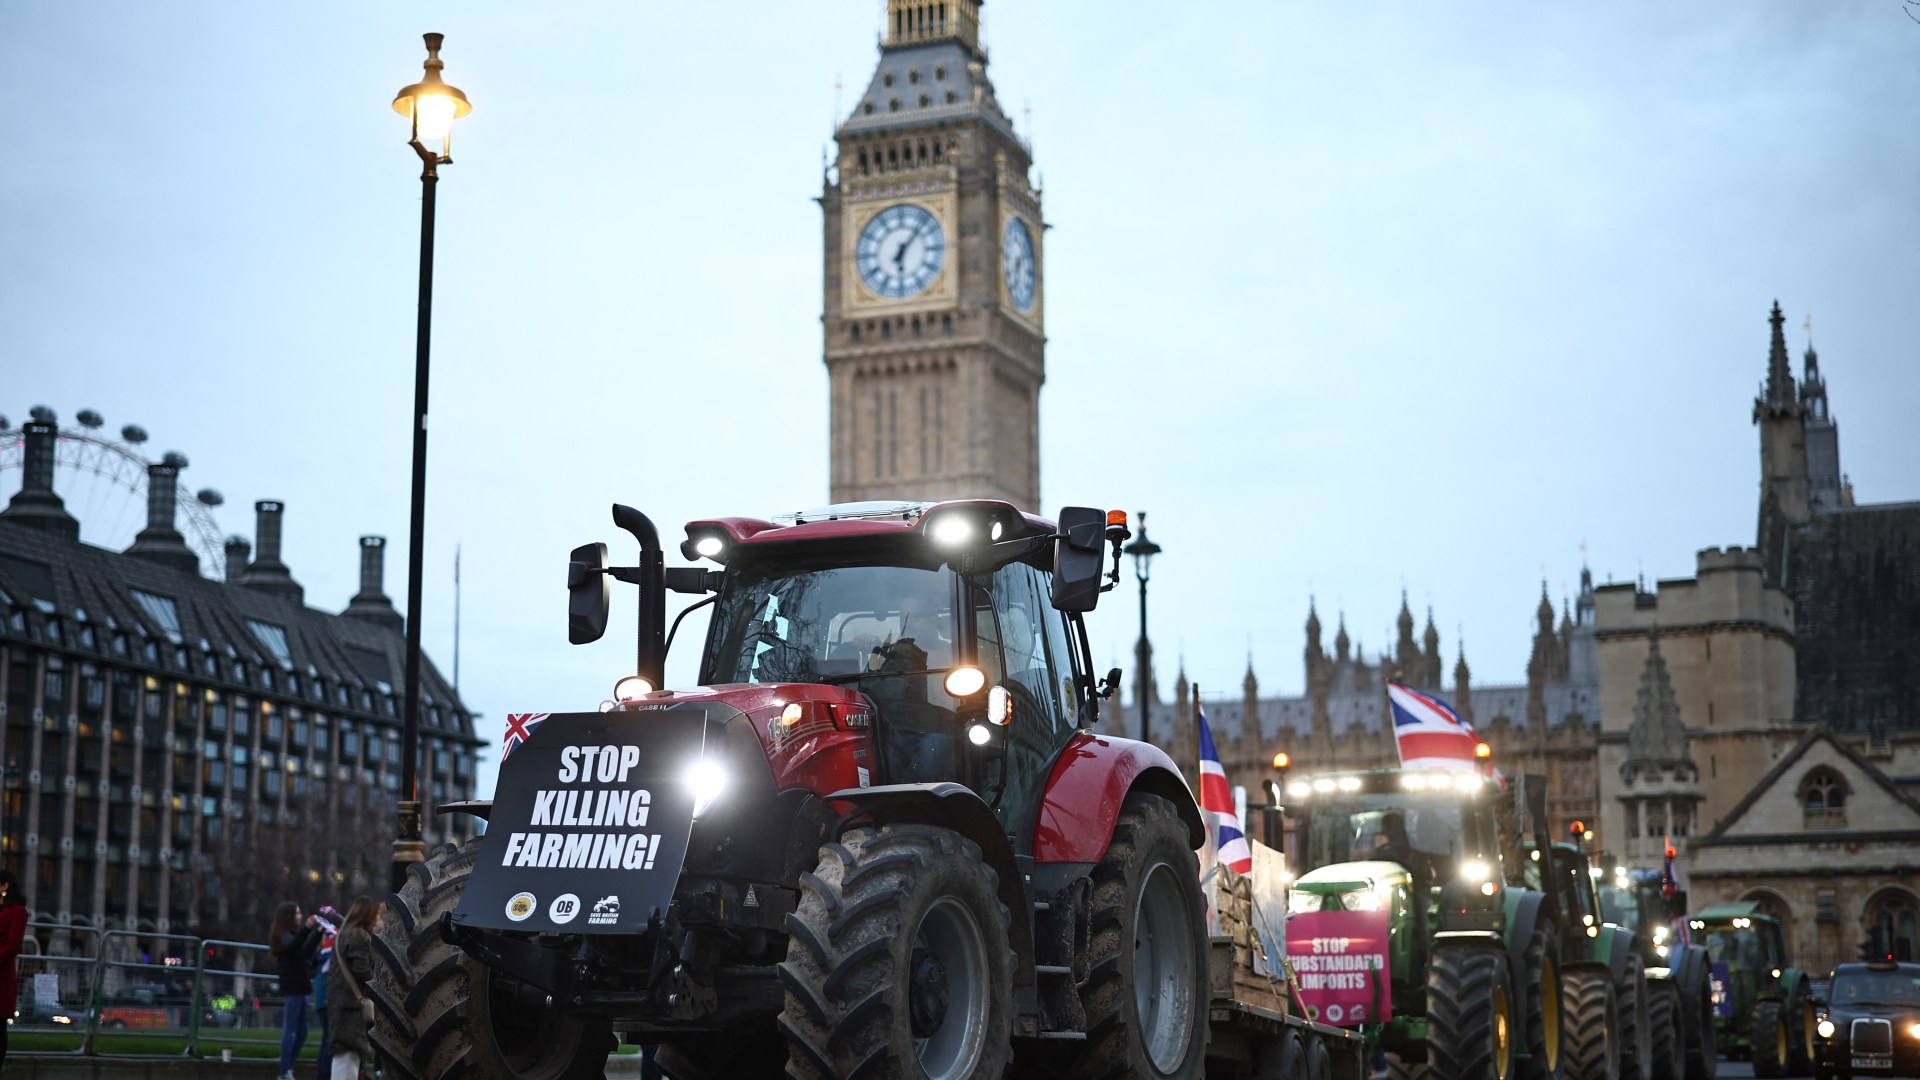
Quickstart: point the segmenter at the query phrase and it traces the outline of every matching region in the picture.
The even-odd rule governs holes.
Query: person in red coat
[[[7,1046],[7,1030],[17,1009],[17,958],[22,948],[28,916],[15,876],[9,871],[0,868],[0,1070],[3,1070]]]

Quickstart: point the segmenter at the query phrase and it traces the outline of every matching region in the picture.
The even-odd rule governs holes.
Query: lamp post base
[[[420,802],[413,800],[401,800],[397,805],[397,827],[392,854],[391,889],[397,893],[403,886],[409,865],[424,862],[426,857],[425,844],[421,834]]]

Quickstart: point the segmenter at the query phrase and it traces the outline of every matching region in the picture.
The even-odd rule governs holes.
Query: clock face
[[[1023,312],[1030,311],[1034,302],[1036,278],[1032,236],[1023,219],[1014,217],[1009,219],[1003,238],[1003,271],[1009,294],[1017,308]]]
[[[945,239],[937,219],[925,209],[911,204],[899,204],[883,210],[869,221],[859,234],[855,255],[857,268],[863,280],[874,293],[886,299],[903,299],[919,294],[932,283],[944,263]]]

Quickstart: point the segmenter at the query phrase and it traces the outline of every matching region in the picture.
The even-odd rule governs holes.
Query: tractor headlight
[[[1653,941],[1657,944],[1665,942],[1669,935],[1669,931],[1667,927],[1663,926],[1656,926],[1653,930],[1652,937]]]
[[[933,523],[930,532],[935,543],[943,547],[956,548],[964,545],[971,541],[975,532],[973,523],[966,518],[957,514],[948,514]]]
[[[1287,791],[1289,796],[1296,799],[1306,799],[1312,790],[1312,786],[1307,781],[1296,781],[1288,785]]]
[[[1320,893],[1299,889],[1294,889],[1289,892],[1288,908],[1289,914],[1310,913],[1322,910],[1325,897]]]
[[[1478,860],[1469,860],[1462,863],[1460,870],[1462,877],[1470,883],[1477,883],[1487,881],[1491,874],[1491,869],[1488,863]]]
[[[1832,1038],[1837,1030],[1836,1025],[1829,1019],[1822,1018],[1816,1025],[1816,1031],[1821,1038]]]
[[[950,670],[945,679],[944,686],[947,693],[956,698],[965,698],[977,693],[985,686],[986,680],[985,674],[979,668],[962,665]]]
[[[725,790],[727,783],[727,774],[717,761],[703,757],[690,765],[684,775],[684,780],[694,795],[693,816],[697,820]]]
[[[649,680],[639,675],[630,675],[619,680],[614,687],[614,696],[617,701],[624,702],[636,700],[654,692],[655,688]]]
[[[1668,957],[1670,951],[1667,945],[1662,944],[1655,947],[1656,954],[1660,957],[1664,958]]]
[[[1778,968],[1773,968],[1770,973],[1772,978],[1777,979],[1781,978],[1782,974],[1782,969]]]

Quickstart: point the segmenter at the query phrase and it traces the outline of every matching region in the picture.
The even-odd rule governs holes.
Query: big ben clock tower
[[[837,171],[824,185],[824,358],[831,384],[831,496],[834,501],[992,497],[1039,511],[1038,398],[1044,379],[1042,218],[1039,192],[1029,183],[1031,156],[995,97],[979,32],[981,0],[888,0],[880,60],[869,86],[836,131]]]

